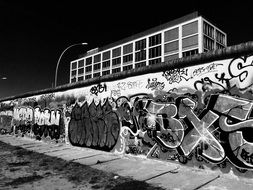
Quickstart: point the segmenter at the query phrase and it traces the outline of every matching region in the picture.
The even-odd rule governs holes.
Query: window
[[[90,58],[86,58],[86,65],[91,65],[92,63],[92,57],[88,57]]]
[[[203,33],[208,36],[212,38],[214,38],[214,27],[213,27],[206,22],[204,22],[203,25]]]
[[[84,73],[84,68],[80,68],[79,70],[78,68],[78,73],[79,75]]]
[[[93,67],[94,70],[99,70],[101,68],[101,64],[99,62],[97,65],[96,63]]]
[[[142,62],[135,64],[135,68],[138,68],[146,66],[146,62]]]
[[[71,79],[71,83],[77,82],[76,81],[76,77],[75,77]]]
[[[110,51],[106,51],[108,52],[104,52],[103,55],[103,60],[111,59],[110,58]]]
[[[112,60],[112,65],[114,66],[120,64],[121,64],[121,58],[119,57],[120,58],[116,58]]]
[[[125,45],[123,47],[123,54],[125,54],[132,53],[133,49],[133,43]]]
[[[221,44],[225,45],[225,34],[221,33],[220,31],[216,30],[216,38],[217,42],[221,43]]]
[[[135,55],[135,62],[141,61],[146,59],[146,50],[141,50],[143,51],[136,52]]]
[[[86,75],[85,78],[86,79],[90,79],[91,77],[91,73],[90,75]]]
[[[154,46],[160,44],[161,44],[161,33],[150,37],[149,38],[149,47]]]
[[[170,41],[178,39],[179,35],[179,29],[177,28],[173,29],[170,30],[166,31],[165,30],[164,37],[164,42]]]
[[[83,80],[83,76],[79,76],[81,77],[78,77],[78,81],[82,81]]]
[[[100,62],[101,60],[101,54],[97,54],[99,55],[95,55],[94,58],[94,63]]]
[[[80,60],[78,62],[78,67],[83,67],[84,65],[84,59]]]
[[[216,49],[222,49],[226,47],[217,43],[216,45]]]
[[[149,49],[149,58],[152,58],[161,56],[161,46],[157,46],[159,47],[156,47]]]
[[[86,74],[87,72],[91,72],[92,70],[92,66],[87,66],[85,69]]]
[[[76,69],[77,67],[77,62],[72,62],[72,69]]]
[[[142,50],[146,48],[146,39],[142,39],[144,40],[140,40],[136,42],[135,43],[135,51]]]
[[[131,54],[123,56],[123,63],[129,62],[133,60],[133,54]]]
[[[188,37],[183,39],[182,42],[182,48],[192,48],[193,46],[197,46],[198,44],[198,35],[193,35],[195,36]]]
[[[171,42],[164,45],[164,53],[173,52],[174,51],[178,51],[179,47],[179,44],[178,39],[177,41]]]
[[[102,64],[102,68],[105,68],[110,67],[110,60],[106,61],[105,60]]]
[[[210,38],[206,36],[204,36],[203,41],[203,45],[205,49],[212,50],[214,49],[214,40],[213,40]]]
[[[121,47],[119,47],[117,48],[112,50],[112,57],[117,57],[121,55]]]
[[[171,55],[164,57],[164,61],[168,61],[179,58],[179,55],[178,54],[175,54]]]
[[[133,65],[128,65],[123,67],[123,71],[130,70],[133,68]]]
[[[186,36],[197,33],[198,31],[198,21],[195,21],[193,22],[182,26],[182,35],[183,37]]]
[[[77,70],[72,70],[71,75],[73,76],[77,74]]]
[[[198,54],[198,49],[193,49],[195,50],[191,50],[189,51],[183,52],[183,57],[191,56],[197,54]]]
[[[109,75],[110,74],[110,70],[107,70],[102,72],[102,76]]]
[[[159,58],[157,59],[149,60],[149,65],[151,65],[156,64],[161,62],[161,58]]]
[[[116,73],[121,71],[121,68],[114,68],[116,69],[112,69],[112,73]]]
[[[93,74],[93,78],[101,76],[100,75],[100,71],[99,73],[95,73]]]

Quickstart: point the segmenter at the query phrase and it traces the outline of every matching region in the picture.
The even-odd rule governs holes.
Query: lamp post
[[[79,43],[73,44],[67,47],[61,54],[59,58],[56,66],[55,75],[54,87],[58,86],[57,85],[57,79],[58,69],[60,62],[61,59],[64,53],[69,49],[74,46],[83,45],[87,45],[89,44],[85,42],[83,43]]]

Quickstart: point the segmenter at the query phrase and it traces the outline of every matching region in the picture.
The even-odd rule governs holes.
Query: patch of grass
[[[5,183],[6,186],[10,186],[8,185],[15,186],[20,185],[26,183],[37,181],[43,178],[42,176],[36,175],[31,175],[33,176],[20,177],[13,180],[11,182]]]
[[[90,184],[94,184],[98,182],[100,179],[100,177],[98,176],[95,176],[91,177],[91,178],[89,182]]]
[[[21,156],[29,155],[33,153],[33,151],[22,149],[18,149],[15,153],[18,157],[23,157]]]
[[[9,170],[10,172],[14,172],[20,170],[20,168],[10,168]]]
[[[12,167],[19,166],[24,166],[30,163],[31,162],[25,161],[21,162],[16,162],[8,163],[8,165]]]
[[[132,180],[132,181],[125,182],[120,184],[118,184],[111,189],[114,190],[131,190],[135,189],[142,190],[164,190],[163,188],[159,187],[154,187],[151,185],[145,182],[141,181]]]

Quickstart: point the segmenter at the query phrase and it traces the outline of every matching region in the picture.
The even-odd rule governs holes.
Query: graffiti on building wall
[[[51,110],[46,108],[42,109],[39,107],[34,108],[30,107],[15,107],[13,113],[13,124],[17,132],[18,130],[23,134],[32,133],[36,136],[41,138],[42,136],[45,137],[49,137],[52,139],[59,139],[62,132],[60,128],[60,124],[61,112],[60,110]]]
[[[49,137],[57,139],[65,132],[70,143],[75,146],[86,147],[109,151],[114,151],[144,155],[148,157],[166,160],[176,160],[182,163],[187,163],[191,161],[204,162],[220,166],[225,166],[227,162],[242,170],[253,170],[253,113],[253,79],[253,56],[243,56],[238,58],[223,60],[185,68],[175,68],[170,70],[117,80],[66,91],[26,98],[21,101],[13,101],[12,115],[0,114],[0,126],[12,124],[19,130],[25,133],[31,132],[40,137]]]
[[[111,150],[115,145],[117,141],[120,129],[119,120],[117,114],[113,111],[111,106],[107,100],[102,106],[100,102],[97,106],[93,101],[89,106],[86,102],[80,107],[77,103],[72,110],[71,117],[69,124],[68,134],[70,142],[74,145],[88,147],[92,147],[98,149],[107,150]]]
[[[0,134],[10,133],[12,132],[11,123],[13,116],[13,111],[8,110],[6,111],[1,111],[0,114]]]
[[[154,154],[155,147],[159,146],[162,150],[172,152],[169,156],[172,159],[178,159],[186,164],[188,158],[190,160],[194,151],[198,159],[200,157],[212,163],[221,163],[226,159],[233,163],[237,168],[253,169],[253,163],[250,156],[253,155],[253,144],[251,143],[253,139],[249,132],[253,132],[253,120],[250,115],[253,103],[251,101],[220,94],[221,95],[211,95],[205,108],[198,116],[194,111],[197,105],[195,101],[189,97],[177,97],[174,102],[155,102],[147,96],[143,97],[135,96],[129,100],[124,97],[124,101],[120,104],[118,109],[121,116],[122,127],[126,128],[133,140],[141,143],[134,142],[136,153],[140,153],[144,150],[139,145],[144,146],[148,145],[150,152],[145,152],[146,155]],[[156,158],[158,156],[156,151]]]

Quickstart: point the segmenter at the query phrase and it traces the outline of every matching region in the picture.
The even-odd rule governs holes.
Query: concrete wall
[[[125,154],[144,155],[145,157],[177,162],[195,166],[207,166],[213,168],[218,167],[225,172],[235,168],[241,172],[251,172],[253,168],[253,121],[252,117],[253,99],[252,88],[253,80],[253,42],[235,46],[205,54],[164,63],[152,67],[142,68],[135,71],[122,73],[81,82],[75,85],[70,84],[53,89],[47,89],[7,98],[1,100],[0,109],[0,126],[2,133],[6,132],[38,139],[72,144],[74,146],[86,147]]]

